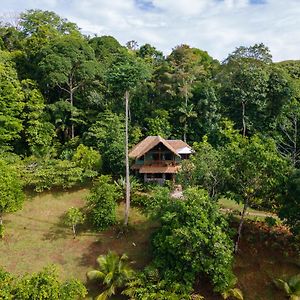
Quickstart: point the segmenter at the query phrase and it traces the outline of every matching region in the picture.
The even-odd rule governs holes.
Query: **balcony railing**
[[[173,160],[145,160],[144,163],[144,165],[148,165],[163,166],[175,166],[179,163],[177,163]]]

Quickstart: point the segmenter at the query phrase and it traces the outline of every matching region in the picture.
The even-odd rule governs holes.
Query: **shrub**
[[[92,189],[89,196],[87,198],[88,206],[90,213],[91,220],[96,229],[101,230],[105,229],[111,225],[115,224],[116,220],[116,210],[117,202],[116,202],[120,195],[115,184],[113,184],[110,176],[106,175],[101,175]]]
[[[82,144],[81,144],[77,147],[76,151],[73,156],[72,159],[76,164],[78,166],[82,168],[87,172],[88,171],[100,171],[102,165],[101,156],[96,150],[94,150],[90,147],[88,147]]]
[[[271,228],[277,225],[277,220],[273,217],[266,217],[265,220],[265,224],[266,222],[267,226]]]
[[[200,300],[205,298],[198,295],[197,299],[194,294],[193,297],[190,294],[191,291],[186,289],[186,286],[180,283],[174,282],[170,284],[165,280],[160,277],[159,270],[151,265],[145,268],[143,272],[138,273],[127,283],[126,288],[122,293],[127,296],[132,300],[152,300],[156,299],[173,300],[187,300],[196,299]]]
[[[195,278],[198,273],[204,273],[211,281],[216,292],[223,292],[231,288],[235,277],[232,272],[233,252],[233,244],[228,235],[228,226],[226,221],[219,211],[218,206],[208,196],[206,191],[195,188],[189,188],[184,192],[185,201],[179,200],[160,201],[162,204],[161,208],[157,211],[157,215],[161,223],[161,228],[155,233],[152,241],[154,257],[154,263],[163,275],[162,278],[170,283],[179,282],[188,287],[192,288]],[[158,196],[162,197],[163,193]]]
[[[66,225],[71,226],[72,226],[73,235],[74,239],[76,235],[76,226],[83,223],[85,218],[83,213],[81,212],[79,208],[71,207],[68,211],[66,215],[65,221]]]
[[[60,281],[56,268],[53,266],[45,267],[42,271],[30,275],[28,274],[20,278],[17,278],[0,269],[0,285],[1,299],[15,299],[30,300],[34,299],[53,300],[76,300],[86,296],[87,290],[81,282],[73,279],[63,282]]]
[[[42,161],[33,157],[31,157],[24,162],[23,173],[23,179],[26,186],[30,186],[34,188],[37,192],[41,192],[47,189],[49,190],[56,187],[61,188],[70,188],[76,185],[87,181],[99,174],[95,171],[78,166],[76,162],[67,160],[50,159],[48,160]]]
[[[289,226],[292,232],[295,236],[300,234],[300,196],[299,198],[300,190],[300,170],[296,170],[290,177],[287,184],[287,194],[282,203],[281,208],[279,212],[279,216],[284,223]]]
[[[21,181],[18,174],[14,167],[7,164],[4,160],[0,159],[0,237],[4,237],[4,229],[2,221],[3,215],[5,213],[15,212],[21,208],[23,203],[24,197],[24,193],[23,193]]]

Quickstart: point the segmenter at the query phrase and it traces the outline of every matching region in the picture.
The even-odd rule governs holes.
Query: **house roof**
[[[160,143],[161,143],[177,156],[181,156],[179,154],[174,147],[178,145],[174,143],[174,146],[170,142],[170,140],[168,141],[159,136],[148,136],[143,140],[135,146],[133,148],[129,153],[129,157],[134,158],[138,158],[145,154],[146,153],[154,147]],[[179,140],[175,140],[176,143]],[[181,142],[185,144],[184,142],[180,141]]]
[[[139,169],[139,173],[145,173],[149,174],[158,173],[177,173],[179,166],[143,166]]]
[[[168,143],[175,149],[178,154],[189,154],[193,153],[193,151],[191,147],[188,144],[181,140],[167,140]]]

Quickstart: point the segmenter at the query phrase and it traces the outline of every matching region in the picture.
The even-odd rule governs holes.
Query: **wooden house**
[[[159,136],[149,136],[133,147],[128,156],[135,161],[131,168],[137,174],[143,178],[144,182],[156,182],[162,184],[167,180],[174,180],[175,176],[174,176],[179,170],[182,159],[187,159],[193,152],[192,148],[186,143],[181,140],[166,140]]]

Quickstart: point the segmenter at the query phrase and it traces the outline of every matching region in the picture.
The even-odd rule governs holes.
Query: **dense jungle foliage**
[[[168,201],[156,212],[155,207],[159,201],[159,191],[152,202],[147,200],[152,216],[156,216],[161,226],[152,239],[154,258],[151,266],[162,276],[153,285],[154,294],[161,289],[175,295],[178,291],[168,291],[168,282],[182,282],[185,288],[181,293],[189,293],[199,272],[205,273],[217,292],[225,292],[234,287],[234,276],[232,272],[233,246],[231,237],[226,233],[228,225],[215,204],[221,196],[231,198],[244,205],[238,236],[238,243],[247,207],[261,208],[278,214],[296,236],[300,231],[300,200],[298,191],[300,186],[300,61],[273,62],[270,50],[263,44],[237,47],[222,63],[210,56],[206,51],[183,44],[174,47],[168,56],[149,44],[138,46],[134,40],[123,46],[112,36],[84,36],[76,25],[50,11],[30,10],[22,13],[16,24],[0,24],[0,234],[3,235],[2,214],[15,211],[22,206],[24,187],[38,192],[54,188],[66,188],[89,183],[100,175],[88,199],[91,221],[99,230],[116,223],[115,213],[116,201],[125,190],[119,191],[125,172],[125,97],[129,97],[129,146],[133,146],[147,135],[158,135],[170,139],[182,139],[192,146],[196,153],[188,160],[184,161],[177,179],[186,190],[186,201]],[[137,276],[138,280],[130,286],[143,295],[143,283],[151,277],[147,270]],[[64,293],[61,284],[54,277],[57,287],[56,294]],[[142,197],[134,195],[133,201],[141,201]],[[13,293],[19,293],[19,283],[17,283]],[[5,280],[14,281],[4,272]],[[36,279],[26,278],[27,284]],[[143,296],[131,295],[133,300]],[[170,200],[165,193],[164,200]],[[183,272],[186,267],[190,272]]]

